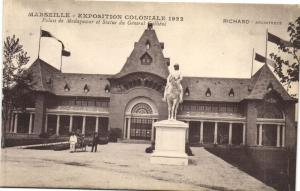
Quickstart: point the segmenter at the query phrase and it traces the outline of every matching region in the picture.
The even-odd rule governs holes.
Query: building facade
[[[167,104],[162,99],[170,62],[170,58],[165,58],[163,53],[164,43],[160,43],[151,24],[146,29],[138,41],[134,43],[134,48],[120,72],[114,75],[96,74],[85,74],[63,73],[54,67],[40,59],[36,60],[29,69],[33,75],[33,102],[28,103],[26,111],[15,110],[6,129],[7,135],[25,135],[30,138],[45,133],[51,136],[68,136],[70,132],[75,131],[90,136],[95,132],[105,135],[112,129],[118,129],[121,133],[120,139],[137,140],[155,140],[154,121],[167,119]],[[184,77],[182,82],[184,93],[184,102],[179,106],[178,119],[186,122],[190,125],[187,134],[188,141],[193,144],[212,144],[258,146],[275,147],[296,147],[295,106],[296,100],[289,96],[267,65],[264,65],[249,79],[229,78]]]

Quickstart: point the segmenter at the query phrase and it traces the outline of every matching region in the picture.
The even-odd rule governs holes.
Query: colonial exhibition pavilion
[[[135,140],[154,141],[155,130],[152,125],[155,121],[167,119],[167,105],[162,99],[167,76],[169,72],[170,59],[163,56],[164,43],[160,43],[151,25],[149,25],[138,41],[134,43],[134,48],[120,72],[114,75],[98,74],[64,73],[39,58],[29,68],[33,76],[33,86],[34,102],[28,104],[26,111],[16,110],[12,114],[6,136],[20,136],[25,138],[36,137],[46,133],[51,137],[67,137],[71,131],[83,133],[87,138],[97,131],[102,136],[106,136],[111,129],[118,129],[121,133],[120,140],[137,142]],[[231,78],[184,77],[182,82],[184,94],[182,104],[180,104],[177,119],[189,123],[187,138],[190,144],[210,144],[285,147],[294,147],[296,142],[295,107],[296,100],[290,96],[276,78],[268,66],[265,64],[249,79]]]

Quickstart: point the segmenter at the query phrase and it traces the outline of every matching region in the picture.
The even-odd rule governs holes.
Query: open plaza
[[[1,170],[0,185],[6,187],[33,187],[56,188],[81,188],[104,189],[127,189],[150,190],[215,190],[226,191],[230,190],[251,191],[263,190],[267,191],[275,190],[258,180],[209,152],[202,147],[192,147],[194,156],[189,156],[189,166],[158,165],[150,163],[150,154],[145,153],[145,149],[150,145],[145,144],[121,143],[111,143],[104,145],[99,145],[97,153],[90,153],[90,147],[88,147],[86,152],[81,152],[71,153],[67,150],[60,151],[24,149],[17,147],[6,148],[1,150]]]

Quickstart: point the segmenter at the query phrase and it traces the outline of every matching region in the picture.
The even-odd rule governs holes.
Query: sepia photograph
[[[262,191],[296,191],[296,172],[300,47],[300,5],[251,4],[179,2],[124,2],[77,0],[5,0],[3,4],[2,51],[2,105],[0,179],[0,188],[129,190]]]

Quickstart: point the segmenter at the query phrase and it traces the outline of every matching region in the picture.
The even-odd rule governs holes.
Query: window
[[[189,88],[187,86],[184,93],[186,96],[189,96],[190,94]]]
[[[96,106],[99,107],[103,107],[107,108],[109,105],[110,104],[106,101],[98,100],[96,102]]]
[[[84,87],[84,92],[87,93],[89,92],[89,88],[86,83]]]
[[[88,100],[88,106],[95,106],[95,101],[93,100]]]
[[[147,39],[146,45],[146,49],[149,50],[150,48],[150,43]]]
[[[68,84],[65,84],[64,89],[64,91],[69,92],[70,90],[70,88]]]
[[[219,110],[218,104],[211,104],[212,106],[212,112],[218,112]]]
[[[277,125],[273,124],[264,124],[262,128],[263,128],[262,131],[262,136],[263,140],[262,141],[262,145],[267,146],[276,146],[277,129]]]
[[[234,92],[232,87],[229,92],[229,96],[232,97],[234,96]]]
[[[210,88],[208,88],[205,94],[208,98],[209,96],[210,98],[211,94]]]
[[[150,65],[152,62],[152,57],[147,53],[146,53],[139,59],[141,60],[141,64],[146,65]]]
[[[268,92],[269,91],[272,91],[273,90],[273,86],[271,82],[270,82],[267,87]]]
[[[47,77],[46,83],[49,84],[53,83],[52,82],[52,81],[51,77]]]
[[[272,147],[278,146],[276,147],[284,146],[283,138],[284,134],[284,125],[279,124],[275,124],[269,123],[271,124],[257,124],[257,145],[262,146],[274,146]]]
[[[110,86],[107,84],[105,87],[105,93],[109,93],[110,91]]]

